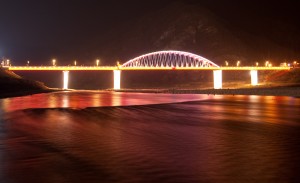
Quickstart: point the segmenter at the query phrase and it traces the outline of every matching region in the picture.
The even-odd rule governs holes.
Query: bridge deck
[[[7,69],[14,71],[105,71],[120,70],[124,70],[124,71],[128,70],[132,71],[137,70],[230,70],[234,71],[243,70],[289,70],[292,68],[288,67],[258,67],[254,66],[236,67],[183,67],[127,67],[107,66],[103,66],[99,67],[95,66],[11,66]]]

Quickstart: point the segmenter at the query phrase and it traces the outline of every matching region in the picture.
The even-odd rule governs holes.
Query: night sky
[[[61,59],[66,64],[77,59],[95,60],[102,57],[96,53],[99,48],[89,44],[96,41],[104,47],[107,41],[106,37],[112,30],[116,30],[122,33],[124,23],[130,24],[140,17],[157,10],[164,8],[174,1],[169,0],[133,1],[135,0],[121,1],[109,1],[83,0],[67,1],[55,0],[31,1],[1,0],[0,11],[0,57],[10,58],[15,65],[24,65],[28,59],[35,65],[47,65],[52,58]],[[263,1],[225,1],[219,0],[195,1],[192,0],[183,2],[197,6],[201,6],[208,9],[218,16],[242,29],[246,29],[254,33],[268,36],[268,30],[278,27],[278,23],[283,22],[292,30],[296,36],[299,31],[299,4],[295,1],[285,1],[281,2]],[[92,49],[92,54],[81,50]],[[284,39],[284,36],[279,36],[273,39]],[[108,61],[105,65],[110,65],[112,61]],[[277,27],[272,27],[275,21]]]

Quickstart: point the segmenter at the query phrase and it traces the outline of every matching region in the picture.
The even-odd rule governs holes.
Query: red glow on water
[[[115,106],[138,105],[179,102],[188,101],[199,100],[209,98],[213,96],[189,94],[182,94],[178,95],[170,94],[128,93],[91,91],[62,91],[64,92],[49,93],[39,94],[27,96],[20,97],[8,98],[0,100],[0,107],[4,112],[8,112],[18,110],[33,108],[76,108],[80,109],[88,107]]]

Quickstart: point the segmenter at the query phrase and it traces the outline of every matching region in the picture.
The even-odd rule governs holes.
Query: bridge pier
[[[256,70],[252,70],[250,71],[251,79],[251,85],[254,85],[252,86],[258,85],[258,71]]]
[[[66,90],[68,89],[69,75],[69,71],[63,71],[63,89]]]
[[[213,71],[214,79],[214,89],[222,89],[222,70],[215,70]]]
[[[114,90],[120,90],[121,88],[121,70],[113,70],[114,74]]]

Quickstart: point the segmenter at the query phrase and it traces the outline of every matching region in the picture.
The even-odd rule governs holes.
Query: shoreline
[[[251,95],[272,96],[285,96],[296,97],[300,97],[300,86],[278,86],[276,87],[268,87],[246,88],[237,88],[231,89],[233,88],[221,89],[129,89],[113,90],[111,91],[120,92],[129,92],[148,93],[160,93],[181,94],[197,94],[218,95]]]
[[[117,90],[111,89],[101,90],[94,90],[96,91],[109,91],[117,92],[152,93],[157,93],[180,94],[196,94],[219,95],[249,95],[272,96],[281,96],[300,97],[300,85],[292,85],[290,86],[267,86],[248,88],[238,88],[216,89],[123,89]],[[20,91],[8,93],[0,93],[0,99],[25,96],[30,95],[42,93],[47,93],[61,91],[65,91],[61,89],[52,88],[47,89],[35,90],[24,91]],[[69,91],[73,89],[69,89]]]
[[[15,97],[19,97],[33,95],[35,94],[46,93],[61,91],[63,90],[59,89],[56,89],[51,88],[47,89],[33,90],[23,91],[19,91],[7,93],[1,93],[0,91],[0,99],[10,98]]]

